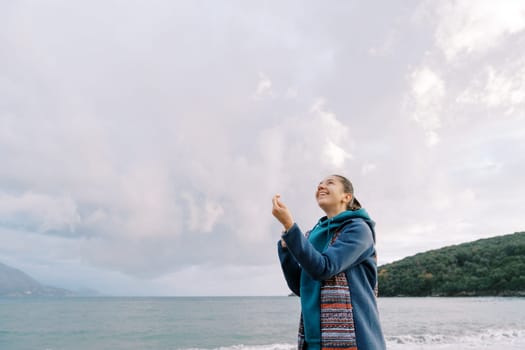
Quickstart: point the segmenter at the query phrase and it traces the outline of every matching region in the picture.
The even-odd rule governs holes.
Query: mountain
[[[525,296],[525,231],[516,233],[484,239],[452,246],[417,254],[392,263],[383,265],[378,268],[379,276],[379,296]]]
[[[72,296],[74,293],[65,289],[57,288],[43,285],[25,273],[17,269],[11,267],[4,264],[0,263],[0,296]]]

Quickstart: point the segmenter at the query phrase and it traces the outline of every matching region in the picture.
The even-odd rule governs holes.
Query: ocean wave
[[[392,350],[399,349],[407,350],[414,349],[476,349],[480,346],[485,346],[493,345],[497,346],[508,345],[520,345],[517,347],[508,347],[508,349],[522,349],[521,345],[525,345],[525,329],[498,329],[482,330],[482,329],[477,332],[470,332],[459,335],[441,334],[422,334],[418,335],[410,334],[404,335],[386,336],[387,348]],[[176,350],[296,350],[297,344],[274,343],[276,344],[258,345],[243,345],[243,344],[210,348],[180,348]]]
[[[387,344],[391,345],[400,344],[413,344],[422,345],[426,344],[430,345],[447,344],[491,344],[512,343],[516,341],[523,341],[525,338],[525,329],[491,329],[487,330],[480,330],[477,332],[470,332],[458,335],[442,334],[399,335],[386,337]]]
[[[276,343],[278,344],[260,345],[242,345],[244,344],[230,346],[226,347],[218,347],[209,349],[199,348],[194,348],[176,349],[179,350],[292,350],[296,349],[297,345],[295,344],[282,344]]]

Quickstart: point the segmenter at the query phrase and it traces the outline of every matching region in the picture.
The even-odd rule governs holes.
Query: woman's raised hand
[[[285,230],[289,230],[293,226],[294,222],[293,218],[290,211],[287,207],[280,199],[280,195],[278,194],[272,198],[272,205],[273,203],[272,212],[273,216],[283,225]]]

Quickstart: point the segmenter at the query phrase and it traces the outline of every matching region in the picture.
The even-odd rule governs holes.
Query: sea
[[[296,349],[296,337],[300,307],[298,297],[80,297],[58,298],[0,298],[0,350],[201,350],[207,349],[230,350],[287,350]],[[420,298],[384,298],[379,298],[380,315],[388,349],[419,350],[497,349],[516,350],[525,350],[525,298],[502,297]]]

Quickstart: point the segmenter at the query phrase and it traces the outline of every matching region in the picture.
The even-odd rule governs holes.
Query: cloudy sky
[[[362,1],[263,1],[25,1],[1,0],[0,9],[0,262],[23,270],[43,283],[73,289],[89,287],[113,295],[284,295],[288,292],[277,261],[276,246],[281,228],[271,215],[271,195],[280,193],[302,228],[309,229],[322,214],[314,199],[315,186],[326,174],[346,174],[354,183],[357,196],[376,222],[380,265],[434,248],[525,230],[525,185],[525,2],[521,1]]]

